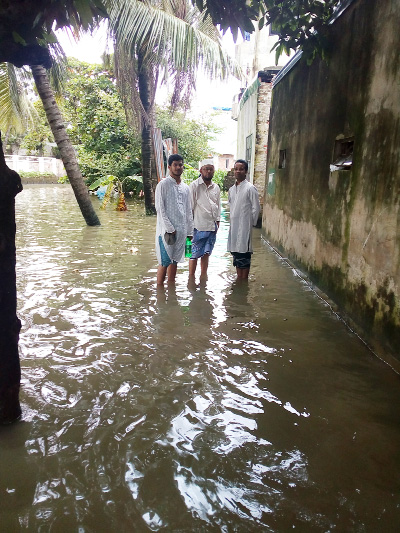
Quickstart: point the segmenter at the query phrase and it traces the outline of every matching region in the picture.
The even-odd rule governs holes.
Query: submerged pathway
[[[286,263],[282,262],[261,240],[259,230],[255,230],[255,251],[249,284],[237,285],[230,257],[225,253],[227,224],[223,222],[211,260],[207,284],[187,286],[187,264],[178,270],[176,287],[157,290],[154,245],[155,220],[142,215],[142,207],[132,203],[125,214],[109,209],[101,213],[102,227],[86,228],[67,186],[31,186],[17,197],[19,314],[23,322],[21,341],[23,422],[0,430],[0,531],[110,532],[155,531],[254,531],[354,532],[397,531],[400,518],[400,424],[400,378],[366,348]]]

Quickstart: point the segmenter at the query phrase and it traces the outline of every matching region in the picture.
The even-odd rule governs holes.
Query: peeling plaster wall
[[[381,355],[392,354],[400,361],[400,45],[400,1],[355,0],[331,26],[330,45],[331,55],[329,64],[316,59],[309,67],[302,58],[274,87],[270,123],[269,153],[263,215],[263,230],[265,237],[295,263],[308,272],[310,278],[336,302],[345,315],[358,325],[364,336]],[[336,139],[354,137],[353,169],[330,172]],[[286,150],[286,168],[279,168],[279,150]]]
[[[267,153],[269,122],[269,116],[271,104],[272,83],[261,82],[257,92],[251,95],[243,105],[238,114],[238,142],[237,149],[238,159],[246,159],[246,139],[248,135],[252,135],[252,151],[249,178],[258,190],[261,204],[263,204],[265,183],[265,176],[267,161]]]
[[[259,88],[258,94],[255,141],[254,169],[253,182],[259,192],[261,207],[263,203],[265,184],[265,175],[267,163],[267,152],[269,125],[269,117],[271,104],[272,84],[270,83],[262,83]]]

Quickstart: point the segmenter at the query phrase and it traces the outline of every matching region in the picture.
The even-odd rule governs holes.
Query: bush
[[[142,177],[140,176],[129,176],[124,179],[122,186],[123,191],[125,194],[128,193],[133,193],[137,195],[143,190],[143,184]]]
[[[185,169],[182,178],[185,183],[189,184],[193,181],[198,178],[200,174],[199,170],[196,169],[188,165],[185,165]],[[221,191],[223,191],[223,185],[224,179],[228,172],[224,170],[216,170],[213,177],[213,182],[220,186]]]
[[[194,168],[189,165],[185,164],[185,169],[182,175],[182,177],[183,181],[187,184],[189,184],[199,177],[199,170],[198,170]]]
[[[224,190],[223,183],[228,171],[224,170],[218,170],[220,169],[216,170],[213,179],[213,181],[218,184],[222,192]]]
[[[53,180],[57,181],[58,179],[56,175],[52,173],[48,172],[49,173],[44,173],[33,171],[21,171],[17,173],[19,174],[21,178],[36,180]]]
[[[108,175],[115,175],[122,179],[127,176],[141,174],[141,164],[138,158],[133,156],[128,155],[123,151],[117,151],[102,155],[91,152],[86,152],[82,147],[78,147],[79,161],[79,165],[82,173],[85,178],[86,185],[89,186],[94,182],[100,178],[104,178]]]

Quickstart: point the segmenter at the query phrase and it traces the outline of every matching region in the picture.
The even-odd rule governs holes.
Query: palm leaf
[[[152,124],[152,118],[144,108],[139,94],[138,79],[138,55],[139,51],[150,75],[150,98],[154,100],[158,81],[163,82],[172,81],[171,108],[178,106],[184,109],[188,109],[192,92],[195,87],[198,70],[202,69],[209,78],[223,78],[233,73],[237,75],[241,72],[236,64],[222,48],[220,34],[209,17],[200,12],[188,0],[147,0],[143,1],[133,0],[109,0],[107,6],[110,12],[110,27],[115,37],[115,70],[120,93],[123,100],[129,124],[138,132],[144,124]]]
[[[211,19],[187,8],[184,15],[191,21],[178,18],[173,14],[178,2],[165,2],[130,0],[109,0],[106,2],[110,18],[110,25],[118,41],[129,51],[133,48],[145,46],[147,51],[152,54],[156,54],[159,63],[165,66],[166,61],[178,71],[185,71],[189,68],[196,70],[201,67],[211,78],[225,78],[230,74],[239,75],[239,71],[235,63],[221,47],[215,28],[212,29]]]
[[[9,63],[0,63],[0,129],[5,130],[12,128],[18,132],[23,132],[29,124],[33,124],[37,116],[37,114],[32,102],[27,96],[27,87],[32,84],[32,79],[29,73],[23,69],[18,69]]]

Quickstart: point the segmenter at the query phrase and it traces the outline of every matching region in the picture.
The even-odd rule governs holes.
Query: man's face
[[[235,179],[238,181],[243,181],[246,177],[247,172],[244,164],[242,163],[235,163],[234,170]]]
[[[204,181],[209,182],[212,180],[215,170],[213,165],[205,165],[201,167],[200,171]]]
[[[182,160],[178,160],[180,161],[174,161],[168,166],[169,170],[171,176],[175,178],[180,178],[182,174],[184,169],[184,165]]]

